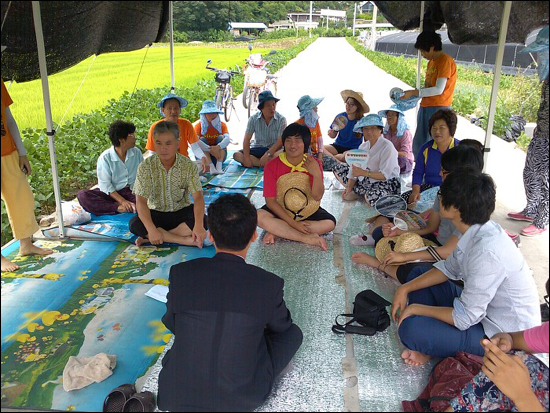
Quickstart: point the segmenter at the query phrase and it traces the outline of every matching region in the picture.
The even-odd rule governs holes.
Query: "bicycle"
[[[236,112],[233,101],[237,99],[233,97],[233,89],[231,83],[232,76],[243,74],[239,71],[234,71],[209,67],[211,60],[209,59],[205,68],[216,72],[215,79],[217,85],[215,93],[214,100],[216,107],[224,112],[225,121],[229,123],[233,109]]]
[[[243,106],[248,109],[248,118],[257,110],[259,95],[263,90],[270,90],[275,97],[277,93],[277,77],[273,75],[269,74],[269,66],[273,63],[262,58],[261,54],[251,54],[248,59],[244,59],[246,63],[243,72],[245,75],[245,81],[242,98]],[[249,44],[249,51],[253,50]],[[276,53],[275,51],[271,51],[270,54]]]

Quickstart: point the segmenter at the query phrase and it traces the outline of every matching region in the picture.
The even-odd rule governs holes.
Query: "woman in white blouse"
[[[366,169],[362,169],[354,165],[350,171],[350,166],[344,163],[337,165],[333,170],[336,177],[346,188],[342,196],[343,200],[353,200],[359,197],[364,197],[368,205],[373,206],[379,198],[390,195],[399,195],[401,188],[399,177],[400,169],[398,162],[398,153],[392,143],[383,137],[382,133],[384,125],[381,117],[376,114],[369,114],[361,119],[354,128],[354,132],[362,133],[364,141],[358,148],[369,153],[369,157]]]

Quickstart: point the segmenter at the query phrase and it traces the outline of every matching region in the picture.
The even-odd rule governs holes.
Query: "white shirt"
[[[127,151],[126,158],[124,163],[120,158],[116,152],[114,146],[112,146],[100,155],[97,162],[97,173],[99,189],[107,195],[120,190],[127,186],[133,189],[138,166],[143,160],[143,156],[141,152],[138,148],[132,148]]]
[[[521,253],[510,238],[497,223],[490,221],[483,225],[472,225],[461,237],[452,255],[446,260],[433,264],[451,279],[464,281],[464,289],[460,297],[454,299],[453,320],[456,327],[463,331],[480,322],[483,326],[486,336],[491,337],[498,332],[514,332],[526,330],[541,324],[541,318],[538,293],[531,271]]]
[[[369,158],[367,166],[367,170],[374,172],[380,172],[385,176],[386,180],[399,177],[400,169],[398,162],[398,153],[393,144],[381,135],[373,147],[371,148],[370,141],[363,142],[358,148],[369,152]],[[379,180],[368,178],[372,182],[379,182]]]

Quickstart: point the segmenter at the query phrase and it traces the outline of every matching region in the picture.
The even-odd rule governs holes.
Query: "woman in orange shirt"
[[[324,150],[322,133],[319,122],[319,116],[317,113],[318,106],[324,98],[312,98],[308,95],[304,95],[299,100],[297,106],[300,112],[300,119],[295,122],[306,126],[309,128],[311,135],[311,140],[309,149],[312,155],[320,161],[323,162],[323,150]]]
[[[407,99],[411,97],[418,96],[422,98],[417,118],[417,126],[413,142],[413,153],[418,160],[418,152],[422,146],[424,144],[431,139],[428,123],[432,115],[441,109],[450,109],[453,99],[453,95],[457,78],[457,71],[456,64],[450,56],[442,52],[442,44],[441,37],[438,33],[431,31],[424,31],[417,38],[414,48],[420,51],[422,56],[429,60],[427,68],[424,88],[411,90],[406,91],[400,99]]]
[[[199,138],[199,145],[202,150],[210,161],[210,173],[215,174],[219,174],[223,173],[222,165],[227,157],[227,147],[231,141],[226,123],[222,122],[219,116],[223,111],[219,110],[213,100],[205,100],[200,111],[200,120],[195,123],[194,128],[196,133]]]

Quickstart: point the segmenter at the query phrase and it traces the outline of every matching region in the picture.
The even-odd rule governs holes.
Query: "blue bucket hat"
[[[388,111],[391,111],[396,112],[402,115],[404,115],[403,111],[396,105],[394,104],[395,105],[391,105],[388,109],[382,110],[378,112],[378,115],[385,119],[386,116]]]
[[[222,112],[224,111],[218,109],[216,106],[215,102],[212,100],[205,100],[203,103],[201,111],[200,110],[199,115],[215,113],[220,114],[224,113]]]
[[[357,123],[354,128],[354,132],[360,132],[363,127],[374,126],[378,126],[382,128],[384,127],[383,120],[378,114],[368,114],[360,120]]]
[[[298,104],[297,105],[300,112],[311,110],[318,106],[324,99],[325,98],[312,98],[308,95],[304,95],[298,100]]]
[[[180,107],[183,108],[187,106],[188,105],[188,101],[172,93],[167,93],[157,105],[157,107],[161,107],[160,108],[164,107],[165,102],[170,99],[176,99],[180,103]]]
[[[281,100],[279,99],[278,99],[273,95],[271,91],[267,90],[263,91],[259,94],[259,99],[258,110],[262,108],[264,103],[270,100],[274,100],[277,102]]]
[[[400,99],[404,95],[404,91],[401,88],[395,87],[390,90],[390,98],[395,105],[395,107],[399,108],[403,112],[408,110],[414,108],[421,99],[420,97],[411,97],[407,99]]]
[[[538,34],[535,41],[531,43],[525,48],[518,53],[538,53],[538,59],[537,71],[539,76],[540,82],[544,80],[548,77],[549,69],[549,27],[548,25],[541,29]]]

